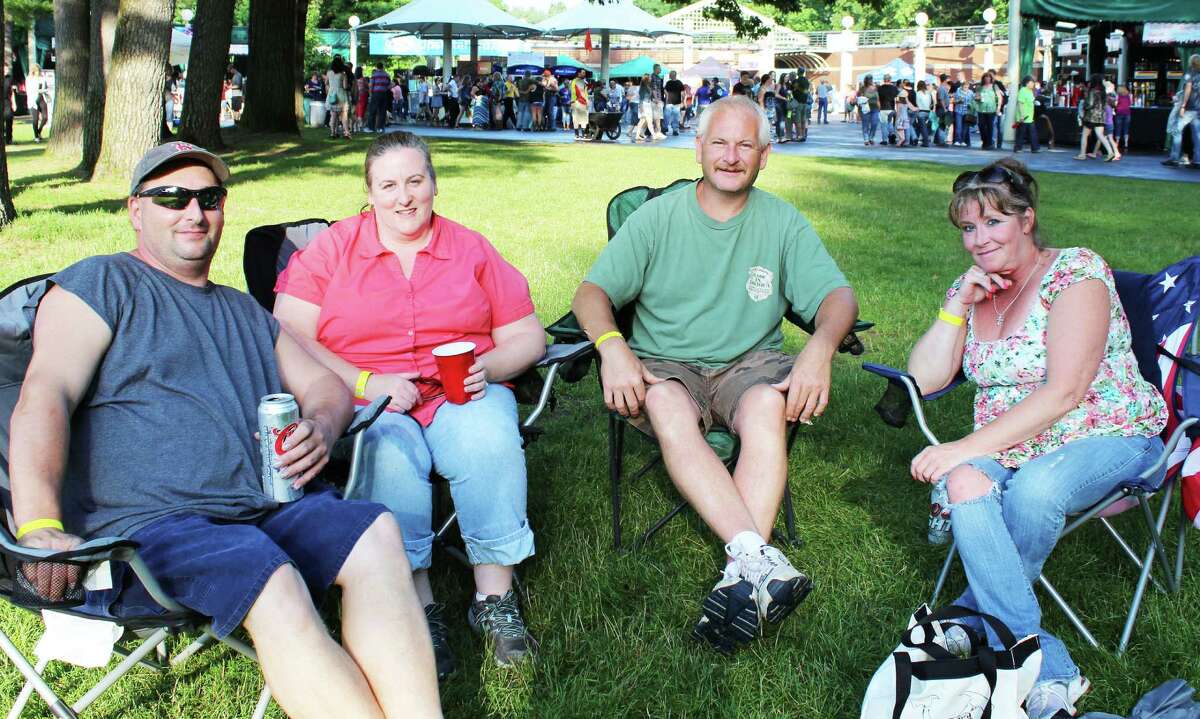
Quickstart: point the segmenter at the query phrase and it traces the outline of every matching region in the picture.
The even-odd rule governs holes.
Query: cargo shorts
[[[733,432],[735,414],[742,396],[756,384],[775,384],[787,378],[796,357],[777,350],[759,350],[749,352],[729,364],[715,368],[708,368],[697,365],[661,359],[643,358],[642,363],[650,373],[664,380],[675,380],[683,385],[698,407],[702,432],[706,433],[714,427],[721,427]],[[649,418],[643,412],[638,418],[630,418],[631,425],[650,436],[654,436]]]

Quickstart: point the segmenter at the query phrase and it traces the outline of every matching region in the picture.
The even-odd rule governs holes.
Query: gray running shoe
[[[707,644],[720,653],[727,655],[733,654],[739,646],[753,640],[759,633],[759,614],[755,599],[755,587],[740,575],[739,565],[735,562],[730,564],[702,604],[702,616],[692,630],[692,637]]]
[[[516,595],[511,589],[504,596],[491,595],[480,601],[472,602],[467,615],[468,623],[475,632],[488,635],[493,640],[495,661],[501,666],[509,666],[536,655],[537,643],[529,633],[521,616]]]
[[[448,629],[444,619],[445,604],[439,603],[432,603],[425,606],[424,610],[433,646],[438,681],[442,681],[455,672],[456,661],[448,641]]]
[[[804,600],[813,587],[811,579],[794,568],[781,551],[769,545],[764,545],[757,552],[733,554],[733,546],[727,546],[725,551],[737,560],[743,578],[752,584],[755,590],[754,596],[760,618],[772,624],[781,622]]]

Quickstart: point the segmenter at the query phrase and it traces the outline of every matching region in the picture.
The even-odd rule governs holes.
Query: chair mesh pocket
[[[12,567],[12,594],[11,601],[16,605],[32,609],[48,609],[76,607],[84,603],[83,581],[88,568],[87,564],[75,562],[35,562],[15,561]]]

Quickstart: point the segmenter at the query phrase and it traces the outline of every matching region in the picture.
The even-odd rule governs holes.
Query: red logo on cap
[[[186,151],[190,151],[196,149],[195,146],[185,142],[176,142],[175,145],[175,149],[181,152]]]

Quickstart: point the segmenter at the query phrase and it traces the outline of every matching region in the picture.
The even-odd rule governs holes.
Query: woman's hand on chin
[[[993,296],[996,292],[1006,289],[1012,285],[1012,281],[1003,277],[999,274],[986,272],[977,265],[973,265],[961,276],[959,289],[955,297],[965,306],[969,306],[985,300]]]

